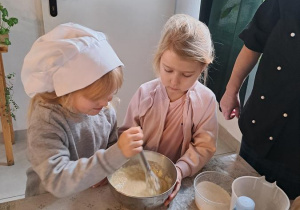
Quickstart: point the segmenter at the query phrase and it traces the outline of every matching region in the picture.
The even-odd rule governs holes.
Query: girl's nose
[[[104,106],[108,106],[108,101],[102,101],[101,106],[106,107]]]
[[[180,79],[178,75],[174,74],[172,78],[171,79],[171,85],[175,86],[175,87],[180,83]]]
[[[113,96],[110,96],[106,99],[102,99],[99,101],[99,105],[105,107],[103,106],[108,106],[108,102],[110,102],[112,100]]]
[[[98,106],[104,107],[108,105],[108,100],[102,99],[98,101]]]

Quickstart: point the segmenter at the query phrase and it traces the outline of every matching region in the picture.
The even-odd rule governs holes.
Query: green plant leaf
[[[0,34],[5,34],[6,32],[5,28],[0,28]]]
[[[7,38],[5,38],[4,41],[5,45],[11,45],[11,43],[9,39]]]
[[[14,17],[11,18],[14,24],[14,25],[18,23],[18,19]]]
[[[8,16],[8,12],[6,8],[2,8],[1,13],[2,13],[2,17],[7,17]]]
[[[9,18],[7,22],[8,26],[12,27],[13,26],[18,23],[18,19],[16,18],[12,17],[10,18]]]
[[[10,31],[10,27],[11,27],[18,23],[18,19],[14,17],[8,18],[8,12],[6,8],[0,3],[0,10],[2,19],[2,21],[0,17],[1,24],[0,27],[0,34],[8,34]],[[4,44],[9,45],[11,44],[9,40],[5,40],[4,43]]]
[[[14,113],[11,113],[11,117],[16,121],[16,117]]]
[[[8,117],[10,116],[15,120],[16,120],[16,116],[14,113],[19,107],[17,103],[13,100],[13,87],[14,87],[12,82],[10,81],[15,77],[15,73],[13,72],[14,73],[9,73],[9,74],[5,76],[6,80],[6,86],[4,90],[5,92],[5,101],[6,99],[5,108],[5,113],[3,113],[3,116],[6,116],[7,118],[7,122],[11,123],[10,119]]]

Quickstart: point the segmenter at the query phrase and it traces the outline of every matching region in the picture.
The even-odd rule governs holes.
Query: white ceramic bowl
[[[206,171],[197,175],[194,180],[195,200],[196,206],[197,204],[198,209],[205,210],[228,210],[230,206],[231,185],[234,179],[227,175],[219,172],[213,171]]]

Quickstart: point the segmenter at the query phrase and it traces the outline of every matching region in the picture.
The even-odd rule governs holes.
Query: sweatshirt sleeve
[[[107,149],[99,149],[90,157],[77,158],[73,155],[71,158],[70,150],[74,149],[68,140],[68,135],[66,131],[63,127],[63,120],[45,120],[44,118],[40,118],[30,125],[28,132],[27,149],[29,162],[31,162],[32,168],[38,175],[44,188],[56,197],[64,197],[84,190],[97,183],[116,170],[124,164],[127,160],[122,153],[116,144],[113,145]],[[84,142],[85,138],[81,140]]]
[[[180,168],[181,171],[184,178],[188,176],[192,176],[198,172],[211,158],[214,154],[216,150],[216,140],[218,131],[217,112],[217,102],[215,97],[211,97],[210,101],[206,107],[206,109],[201,112],[203,116],[197,125],[194,125],[193,134],[192,139],[187,150],[181,158],[177,161],[176,166]],[[200,114],[200,111],[201,110],[194,110],[194,114]]]

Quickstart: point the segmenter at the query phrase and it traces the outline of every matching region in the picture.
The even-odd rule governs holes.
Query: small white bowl
[[[231,192],[231,187],[234,180],[233,178],[225,174],[219,172],[213,171],[206,171],[197,175],[194,180],[195,200],[198,209],[205,210],[226,210],[230,208]]]

